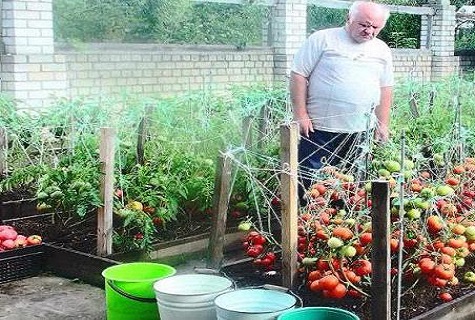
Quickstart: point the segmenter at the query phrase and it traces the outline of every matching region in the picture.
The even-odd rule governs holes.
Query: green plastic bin
[[[163,264],[143,262],[135,262],[116,265],[103,270],[102,275],[105,280],[105,286],[107,317],[108,320],[136,320],[138,316],[143,320],[156,320],[160,319],[153,284],[157,281],[166,277],[174,275],[176,271],[173,267]]]
[[[277,320],[360,320],[360,318],[355,314],[343,309],[328,307],[304,307],[287,311],[278,316]]]

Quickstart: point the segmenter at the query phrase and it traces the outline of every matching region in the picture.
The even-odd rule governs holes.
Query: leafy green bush
[[[99,133],[101,127],[113,127],[117,131],[115,178],[116,188],[121,190],[121,197],[116,196],[114,202],[116,243],[121,246],[118,250],[148,247],[152,241],[173,235],[173,227],[199,219],[209,222],[214,188],[215,161],[220,151],[242,145],[242,119],[250,116],[259,117],[264,106],[271,108],[275,114],[270,120],[269,127],[275,127],[285,114],[286,92],[281,88],[271,89],[257,86],[232,89],[227,95],[214,95],[208,92],[191,93],[172,98],[143,98],[125,95],[117,99],[97,98],[80,98],[72,100],[58,100],[55,105],[37,112],[24,113],[16,110],[14,103],[7,99],[2,100],[0,122],[5,129],[9,142],[6,162],[8,170],[0,183],[1,192],[27,187],[38,199],[38,210],[53,212],[58,226],[66,228],[79,220],[95,215],[98,207],[102,205],[99,194],[101,171],[99,163]],[[265,135],[260,138],[261,150],[275,150],[275,136]],[[140,135],[143,139],[143,161],[139,162],[137,146]],[[134,211],[129,209],[130,203],[139,202],[144,209]],[[139,123],[145,120],[146,126],[139,133]],[[236,190],[244,196],[247,190]]]
[[[91,0],[78,1],[74,0],[54,0],[54,24],[56,41],[83,42],[105,41],[126,42],[151,42],[181,44],[228,44],[242,47],[249,45],[261,44],[263,22],[268,13],[267,7],[250,4],[244,5],[209,3],[195,3],[190,0],[109,0],[105,1]]]

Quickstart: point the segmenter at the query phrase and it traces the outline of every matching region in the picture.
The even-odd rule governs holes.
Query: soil
[[[100,320],[105,319],[105,302],[104,291],[99,288],[73,280],[66,279],[50,275],[42,275],[0,285],[0,310],[2,310],[1,319],[8,320],[40,319],[57,320],[71,320],[75,319],[94,320]]]
[[[97,223],[95,214],[89,215],[86,219],[80,220],[71,219],[67,221],[61,221],[56,217],[51,214],[44,214],[16,219],[6,219],[3,222],[12,226],[20,233],[25,235],[36,234],[41,235],[44,241],[54,245],[76,250],[86,253],[93,254],[97,253]],[[155,243],[161,243],[185,238],[196,235],[204,234],[210,231],[211,227],[211,218],[207,216],[199,217],[188,217],[175,221],[168,222],[166,228],[162,227],[158,230],[157,237]],[[238,225],[232,219],[228,225]]]

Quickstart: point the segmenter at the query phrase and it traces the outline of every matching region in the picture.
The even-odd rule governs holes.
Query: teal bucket
[[[276,320],[359,320],[360,318],[355,314],[343,309],[328,307],[305,307],[303,308],[295,309],[287,311],[281,314]]]
[[[277,316],[288,310],[301,306],[301,300],[297,296],[281,290],[266,289],[271,287],[278,288],[282,287],[270,286],[267,285],[259,288],[248,288],[240,289],[219,295],[214,301],[216,309],[217,320],[276,320]]]
[[[136,320],[138,316],[143,320],[156,320],[160,319],[157,305],[153,288],[153,283],[158,280],[174,275],[176,271],[173,267],[163,264],[143,262],[119,264],[106,269],[101,273],[105,280],[105,288],[107,315],[107,320]]]

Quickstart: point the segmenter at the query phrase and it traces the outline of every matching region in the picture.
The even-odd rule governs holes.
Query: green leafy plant
[[[122,208],[115,211],[115,213],[122,221],[122,225],[114,230],[113,239],[113,243],[116,249],[120,251],[127,251],[140,250],[149,251],[151,250],[156,230],[151,217],[141,210]]]

